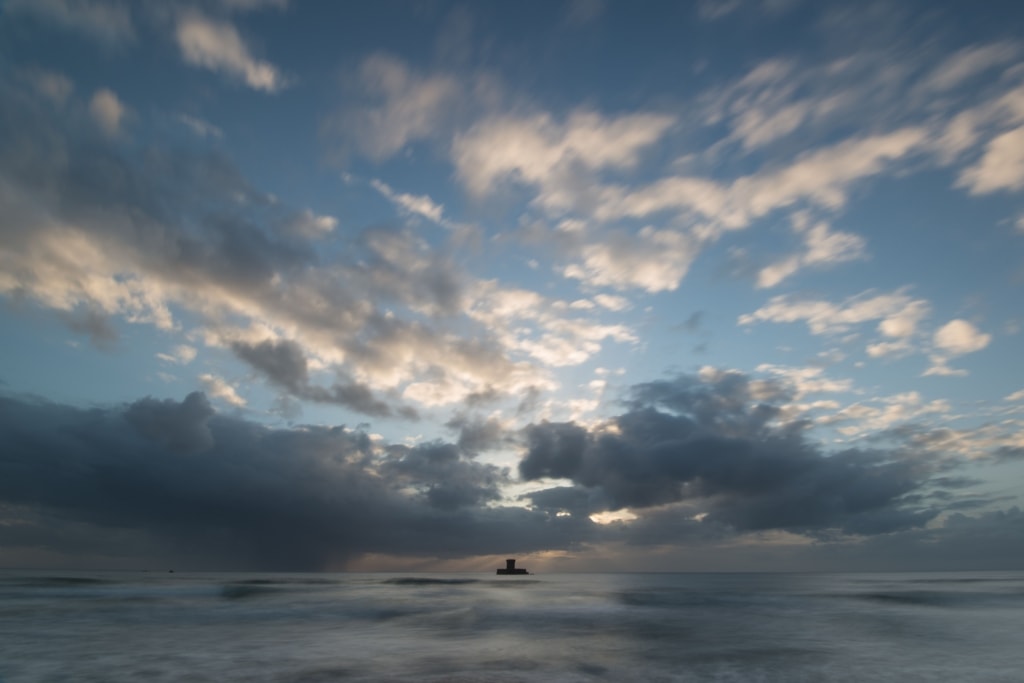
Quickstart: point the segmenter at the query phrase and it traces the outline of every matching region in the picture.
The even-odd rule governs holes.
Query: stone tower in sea
[[[525,575],[529,573],[525,568],[516,568],[516,559],[506,559],[506,568],[498,568],[495,572],[499,575]]]

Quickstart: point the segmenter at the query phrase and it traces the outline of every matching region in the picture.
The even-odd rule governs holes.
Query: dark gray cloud
[[[479,506],[501,498],[501,486],[510,483],[508,471],[464,459],[462,450],[453,443],[435,442],[414,447],[395,445],[388,447],[388,455],[380,465],[380,473],[397,485],[409,487],[420,492],[421,497],[432,509],[449,510]]]
[[[705,311],[695,311],[684,321],[677,326],[677,328],[690,334],[694,334],[700,331],[706,315]]]
[[[86,306],[74,311],[60,314],[60,319],[74,332],[88,336],[91,343],[98,349],[107,350],[114,348],[119,336],[110,317],[94,307]]]
[[[458,414],[447,422],[445,426],[458,433],[457,445],[466,453],[474,454],[504,446],[513,445],[512,435],[508,433],[499,420],[492,418],[483,418],[462,414]]]
[[[593,510],[595,497],[605,510],[642,509],[684,502],[690,504],[679,514],[700,515],[702,523],[727,527],[741,532],[780,529],[822,537],[837,533],[873,535],[922,526],[944,510],[941,501],[920,496],[932,486],[931,478],[942,470],[941,459],[916,457],[905,450],[851,449],[827,453],[805,438],[803,422],[779,424],[780,409],[754,397],[783,396],[782,390],[753,381],[739,373],[722,373],[710,380],[687,376],[635,386],[626,402],[628,411],[613,419],[611,427],[592,429],[571,423],[544,423],[526,428],[527,455],[519,465],[523,479],[567,478],[588,495],[577,499]],[[556,489],[534,495],[538,507],[569,498],[569,491]]]
[[[617,431],[591,431],[575,425],[534,425],[525,464],[528,472],[563,473],[575,482],[523,495],[530,508],[498,506],[511,473],[481,461],[456,443],[438,442],[407,446],[377,442],[362,430],[315,426],[273,428],[215,412],[201,393],[178,400],[144,398],[124,406],[83,408],[0,395],[0,550],[4,565],[22,562],[93,566],[246,569],[319,569],[368,554],[449,558],[551,551],[618,553],[633,567],[663,568],[672,556],[677,567],[794,569],[977,568],[1024,566],[1024,515],[1019,510],[991,511],[994,499],[969,494],[974,481],[919,464],[908,454],[856,450],[827,455],[802,441],[801,432],[764,427],[760,437],[715,437],[690,416],[645,408],[631,411],[616,420]],[[735,542],[737,536],[782,528],[813,536],[817,542],[786,547]],[[596,524],[588,517],[627,501],[639,518],[627,523]],[[660,549],[648,559],[645,548]]]
[[[406,419],[417,419],[418,415],[413,408],[406,406],[394,406],[376,397],[371,389],[365,385],[344,378],[336,382],[329,388],[312,384],[309,379],[308,360],[299,344],[289,340],[266,340],[257,344],[234,343],[231,348],[237,356],[265,375],[271,382],[298,398],[320,403],[329,403],[343,406],[360,413],[375,417],[390,417],[399,416]]]
[[[542,512],[516,508],[488,508],[508,479],[507,471],[471,460],[453,444],[377,447],[366,433],[337,427],[270,428],[214,413],[203,395],[195,392],[181,401],[146,398],[123,407],[86,409],[0,396],[0,525],[0,544],[9,563],[27,549],[43,547],[66,558],[97,554],[118,555],[122,565],[149,566],[157,559],[195,568],[319,569],[365,553],[450,557],[571,547],[595,526],[586,520],[552,519]]]

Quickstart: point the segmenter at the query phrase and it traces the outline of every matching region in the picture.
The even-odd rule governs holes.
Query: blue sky
[[[203,1],[6,0],[0,15],[0,384],[7,484],[0,484],[0,540],[7,564],[132,567],[161,562],[196,568],[487,568],[511,552],[548,571],[603,565],[617,569],[1005,568],[1022,566],[1024,246],[1024,15],[1016,2],[849,3],[736,0],[641,4],[582,0],[528,3]]]

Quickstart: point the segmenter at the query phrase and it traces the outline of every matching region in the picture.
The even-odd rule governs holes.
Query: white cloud
[[[951,89],[966,82],[980,73],[996,66],[1013,62],[1020,50],[1013,43],[996,43],[991,45],[967,47],[956,52],[941,63],[925,81],[925,87],[930,90],[942,91]]]
[[[187,345],[179,345],[170,354],[162,353],[156,353],[157,358],[165,361],[182,365],[186,365],[193,361],[197,355],[197,351],[194,347]]]
[[[358,76],[363,92],[375,100],[375,104],[345,111],[332,123],[335,130],[351,138],[360,150],[375,159],[383,159],[391,156],[413,141],[433,135],[448,115],[461,91],[458,80],[446,74],[423,76],[414,72],[399,59],[385,54],[368,57],[361,65]]]
[[[936,331],[933,339],[935,346],[951,356],[957,356],[978,351],[986,347],[991,339],[991,335],[983,333],[968,321],[960,319],[954,319]]]
[[[593,297],[595,302],[606,309],[616,312],[626,310],[631,306],[630,301],[624,297],[605,294],[599,294]]]
[[[82,33],[102,42],[110,44],[122,43],[134,39],[135,32],[128,4],[115,0],[9,0],[5,3],[4,12],[31,12],[64,28]]]
[[[953,116],[933,143],[938,152],[943,163],[951,163],[961,155],[972,150],[982,136],[992,128],[1003,132],[1024,122],[1024,86],[1017,86],[1002,93],[998,96],[984,101]],[[958,182],[958,186],[971,188],[975,182],[985,179],[984,174],[980,175],[980,163],[962,173]],[[977,193],[984,193],[980,189]]]
[[[686,273],[699,248],[692,239],[681,233],[671,230],[658,230],[650,226],[643,228],[636,236],[623,233],[613,233],[602,242],[587,245],[582,248],[583,263],[568,265],[563,272],[566,277],[578,279],[594,286],[611,286],[618,289],[639,288],[652,293],[675,290]]]
[[[309,239],[317,239],[333,231],[337,228],[338,222],[335,217],[328,215],[319,215],[308,209],[304,209],[295,218],[289,226],[292,231]]]
[[[771,364],[762,364],[756,367],[757,372],[767,373],[777,378],[782,379],[796,391],[796,398],[799,399],[810,393],[833,393],[850,391],[852,387],[852,381],[848,379],[832,379],[825,376],[822,367],[796,367]]]
[[[762,269],[758,275],[757,286],[761,288],[773,287],[805,266],[822,267],[866,258],[865,241],[859,236],[851,233],[839,231],[830,231],[828,224],[821,222],[808,229],[799,220],[794,227],[798,233],[802,233],[804,244],[804,251]]]
[[[797,299],[784,295],[774,297],[766,304],[753,313],[741,315],[738,320],[739,325],[748,325],[760,322],[788,323],[805,322],[814,335],[842,333],[848,331],[851,326],[874,320],[887,319],[905,312],[908,306],[918,308],[928,306],[923,300],[914,300],[900,290],[893,293],[869,296],[870,292],[865,292],[836,304],[824,300],[806,299]]]
[[[922,376],[956,376],[960,377],[969,375],[965,369],[952,368],[948,366],[948,358],[940,355],[931,355],[930,360],[931,364],[922,374]]]
[[[731,188],[734,198],[751,216],[762,216],[775,209],[789,205],[799,199],[806,199],[827,208],[836,209],[846,204],[846,186],[855,181],[882,172],[888,162],[904,157],[925,141],[927,132],[919,128],[904,128],[891,133],[846,141],[830,147],[805,154],[790,165],[776,171],[768,171],[737,180]]]
[[[775,286],[798,271],[802,261],[799,255],[796,255],[762,268],[758,273],[756,284],[758,288],[770,288]]]
[[[369,184],[382,195],[406,213],[421,216],[437,224],[444,225],[444,206],[434,202],[428,195],[415,195],[396,192],[389,185],[379,180],[375,179]]]
[[[899,356],[904,355],[912,351],[913,347],[909,340],[903,339],[893,342],[879,342],[868,345],[865,350],[868,355],[873,358],[879,358],[889,356]]]
[[[913,335],[916,331],[918,323],[929,314],[930,308],[927,302],[923,300],[913,300],[907,302],[905,306],[887,317],[878,324],[878,331],[887,337],[905,340]]]
[[[707,217],[717,217],[731,225],[737,222],[725,213],[732,210],[728,189],[713,181],[695,177],[674,176],[662,179],[642,188],[634,189],[612,185],[601,187],[598,196],[598,203],[592,214],[597,220],[608,221],[626,217],[643,217],[669,210],[690,210]],[[739,224],[745,220],[740,217]]]
[[[229,384],[222,378],[211,374],[203,374],[198,377],[203,384],[206,392],[213,397],[222,400],[231,405],[238,407],[244,407],[247,403],[245,399],[238,395],[235,388]]]
[[[608,119],[589,111],[576,111],[562,124],[545,113],[528,118],[502,117],[487,119],[464,134],[457,136],[452,147],[452,156],[460,179],[474,195],[481,196],[491,192],[500,181],[509,180],[541,187],[542,202],[551,207],[566,208],[559,183],[566,180],[561,175],[571,173],[575,164],[586,171],[607,168],[632,168],[637,162],[641,151],[662,137],[675,121],[673,117],[657,114],[635,114]]]
[[[106,135],[112,137],[118,134],[121,122],[125,114],[125,108],[115,93],[105,88],[96,91],[90,101],[89,108],[90,113],[96,123]]]
[[[182,113],[178,115],[178,121],[188,128],[199,137],[223,138],[223,131],[218,127],[213,124],[199,118]]]
[[[890,396],[876,398],[866,402],[855,403],[819,420],[820,424],[839,424],[837,431],[848,437],[854,437],[889,429],[927,415],[943,415],[951,412],[951,407],[947,401],[940,399],[925,402],[919,392],[911,391]]]
[[[969,322],[961,319],[954,319],[937,330],[933,336],[933,344],[936,350],[930,355],[931,365],[923,372],[921,376],[965,376],[969,373],[965,370],[948,367],[949,358],[976,352],[988,346],[991,340],[991,335],[982,332]]]
[[[915,349],[911,339],[917,332],[918,324],[930,313],[930,307],[925,300],[908,300],[903,307],[899,308],[879,322],[877,329],[882,335],[895,341],[880,341],[868,345],[865,350],[869,357],[875,358],[903,356],[912,353]]]
[[[1009,401],[1020,401],[1024,400],[1024,389],[1022,389],[1006,396],[1004,400]]]
[[[167,290],[158,279],[146,277],[132,266],[131,250],[110,242],[104,243],[71,226],[55,222],[49,217],[22,208],[27,198],[6,196],[0,191],[0,202],[9,212],[4,218],[27,221],[26,226],[32,237],[26,246],[14,239],[0,247],[0,293],[26,293],[45,306],[69,313],[82,306],[106,315],[119,315],[129,322],[152,324],[165,331],[174,328],[174,321],[166,302]]]
[[[602,343],[606,340],[628,343],[635,343],[638,339],[630,329],[622,325],[605,325],[581,318],[566,317],[565,310],[592,310],[593,306],[585,307],[561,301],[552,301],[535,292],[527,290],[501,287],[494,281],[481,281],[472,286],[473,300],[467,308],[467,314],[497,335],[506,348],[525,353],[546,365],[557,367],[580,364],[601,350]]]
[[[1020,127],[995,137],[987,144],[985,153],[976,164],[964,170],[960,175],[957,182],[957,187],[966,187],[972,195],[991,193],[1000,190],[1016,191],[1024,188],[1024,127]]]
[[[274,92],[281,90],[286,84],[277,68],[268,62],[255,59],[235,27],[227,22],[212,20],[195,11],[182,13],[176,28],[176,39],[184,60],[192,65],[223,73],[241,80],[253,89]]]
[[[611,220],[624,217],[641,217],[668,210],[697,212],[716,226],[707,236],[712,237],[722,228],[744,228],[754,219],[801,201],[808,201],[828,209],[839,209],[845,204],[847,188],[851,183],[882,172],[890,162],[900,159],[921,146],[927,139],[926,130],[918,128],[905,128],[886,134],[849,140],[804,154],[787,166],[769,169],[739,178],[726,186],[702,178],[678,176],[663,179],[636,191],[610,185],[599,190],[599,203],[593,213],[599,220]]]

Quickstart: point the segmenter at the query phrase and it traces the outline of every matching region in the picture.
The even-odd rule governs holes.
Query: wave
[[[100,585],[108,585],[116,582],[108,580],[90,577],[70,576],[25,576],[23,577],[12,577],[1,582],[20,587],[36,587],[40,588],[55,587],[88,587]]]
[[[280,593],[281,589],[271,584],[266,584],[251,582],[238,582],[222,585],[220,592],[221,597],[231,600],[249,598],[266,595]]]
[[[437,578],[415,577],[399,577],[382,580],[382,583],[393,585],[409,585],[413,586],[430,585],[457,585],[479,583],[480,579],[456,578],[447,579]]]

